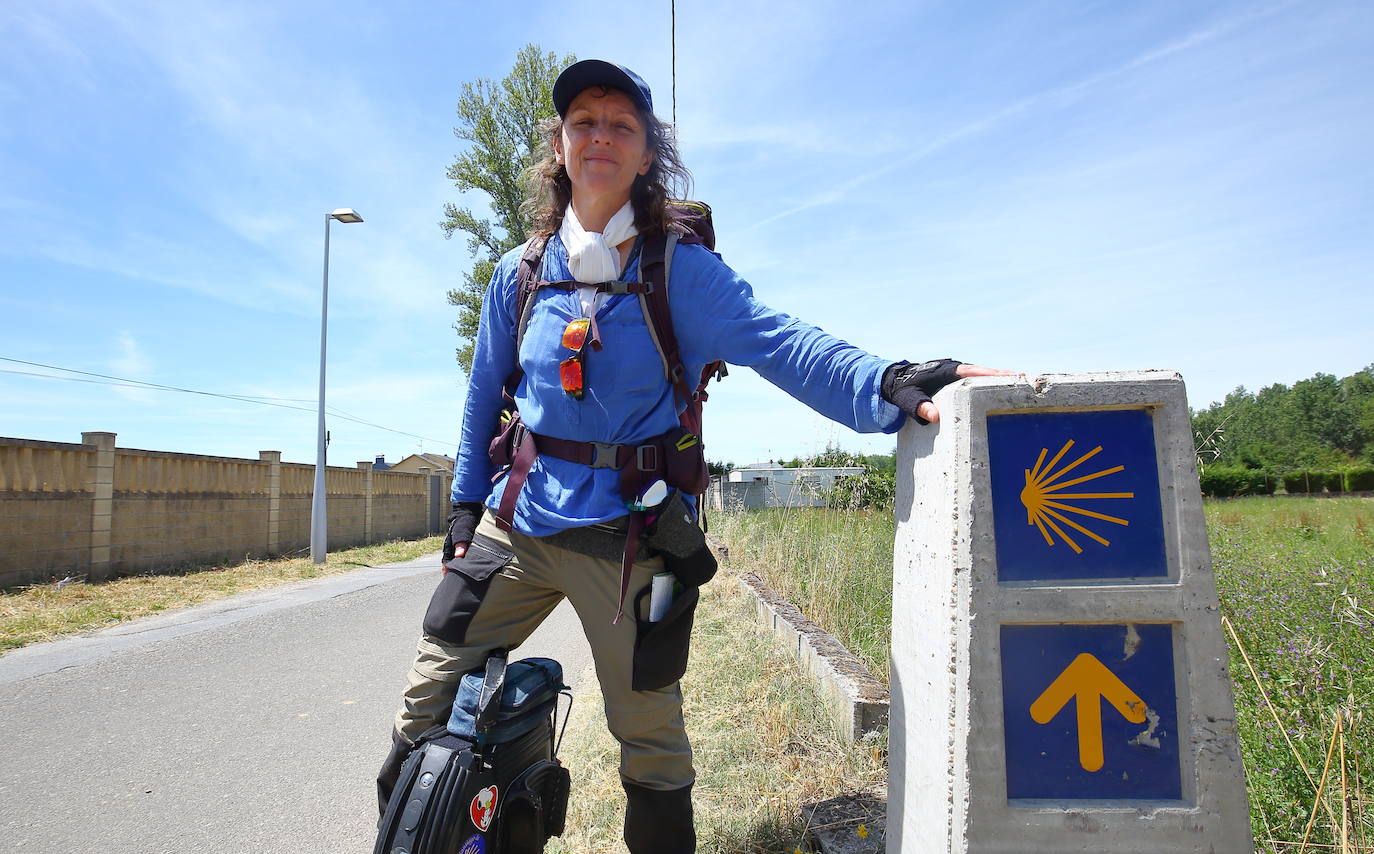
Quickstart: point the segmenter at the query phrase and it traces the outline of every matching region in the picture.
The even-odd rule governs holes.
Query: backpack
[[[504,649],[493,651],[484,668],[462,677],[450,721],[423,734],[403,764],[395,789],[380,822],[374,854],[536,854],[543,851],[548,838],[563,833],[570,782],[568,771],[558,762],[554,731],[558,696],[566,692],[560,664],[552,659],[528,658],[507,665]]]

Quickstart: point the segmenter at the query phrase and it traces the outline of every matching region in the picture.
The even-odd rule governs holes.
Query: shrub
[[[1328,471],[1319,473],[1327,491],[1334,493],[1339,493],[1345,491],[1344,482],[1344,473],[1341,471]]]
[[[1282,477],[1285,490],[1291,494],[1321,492],[1323,482],[1319,473],[1299,470],[1285,473]]]
[[[854,510],[867,509],[891,510],[895,495],[895,471],[884,470],[866,466],[863,475],[843,477],[837,480],[826,496],[827,506],[838,509]]]
[[[1201,490],[1205,495],[1220,498],[1270,491],[1266,483],[1266,479],[1262,471],[1237,467],[1209,466],[1201,473],[1199,478]]]
[[[1249,487],[1251,494],[1266,495],[1273,495],[1277,489],[1278,479],[1261,470],[1250,470],[1251,477]]]
[[[1369,491],[1374,490],[1374,466],[1352,466],[1346,470],[1346,490],[1351,492],[1358,491]]]

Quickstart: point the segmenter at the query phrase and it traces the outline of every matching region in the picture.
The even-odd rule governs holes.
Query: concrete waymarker
[[[1173,371],[967,379],[937,396],[942,420],[934,427],[907,426],[899,440],[893,615],[888,852],[1152,852],[1249,852],[1253,850],[1229,677],[1195,466],[1184,385]]]

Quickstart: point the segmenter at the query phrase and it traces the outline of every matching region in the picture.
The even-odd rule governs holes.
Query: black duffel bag
[[[556,756],[555,729],[558,696],[565,692],[560,664],[550,659],[528,658],[507,665],[505,651],[496,650],[483,668],[463,676],[450,723],[422,734],[403,764],[397,784],[380,822],[374,854],[529,854],[541,853],[548,838],[563,832],[570,778]]]

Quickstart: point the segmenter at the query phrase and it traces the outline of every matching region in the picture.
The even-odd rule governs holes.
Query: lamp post
[[[310,544],[311,559],[316,564],[326,561],[327,551],[326,470],[325,384],[326,370],[330,226],[333,219],[343,223],[356,223],[364,221],[352,208],[339,208],[325,215],[325,229],[319,371],[317,455],[312,501]]]

